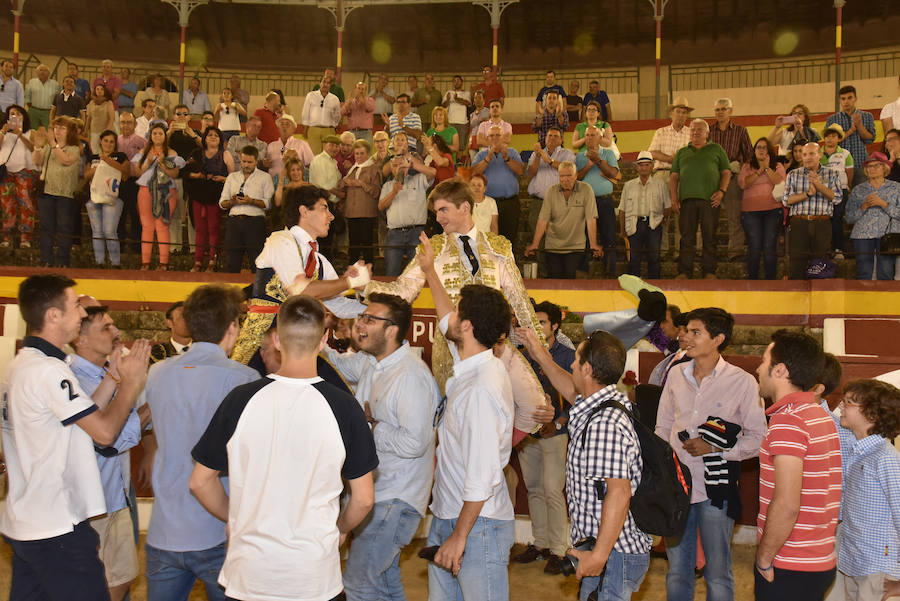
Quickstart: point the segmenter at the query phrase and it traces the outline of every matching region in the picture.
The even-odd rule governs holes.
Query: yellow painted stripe
[[[836,47],[839,48],[842,46],[842,28],[839,24],[836,27]]]
[[[342,65],[342,48],[338,46],[337,51],[337,58],[336,67],[341,69]]]
[[[19,54],[20,42],[20,36],[19,32],[14,32],[14,39],[13,52],[17,54],[18,52]]]
[[[498,45],[493,43],[492,48],[492,64],[495,68],[496,67],[498,63]]]
[[[657,60],[661,59],[661,38],[657,37],[656,39],[655,48],[655,57]]]
[[[184,63],[186,54],[185,53],[185,48],[186,46],[184,42],[180,42],[180,63]]]
[[[78,284],[75,290],[80,294],[88,294],[104,302],[118,301],[147,303],[152,302],[172,302],[183,300],[196,288],[207,282],[173,281],[155,281],[76,278]],[[4,276],[0,278],[0,297],[16,298],[18,294],[18,287],[24,277]],[[246,286],[248,282],[231,282],[235,285],[242,287]]]

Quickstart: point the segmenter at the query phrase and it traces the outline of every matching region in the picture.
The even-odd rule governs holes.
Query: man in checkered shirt
[[[578,560],[576,577],[582,580],[579,600],[584,601],[596,590],[603,599],[628,600],[639,588],[649,566],[650,536],[639,529],[629,511],[630,500],[640,483],[642,467],[640,444],[630,418],[616,407],[599,408],[605,401],[614,400],[633,410],[632,404],[615,387],[625,367],[625,350],[621,342],[608,332],[597,331],[579,345],[570,374],[556,364],[532,332],[519,328],[517,333],[531,355],[539,364],[560,394],[575,403],[569,414],[568,428],[570,437],[566,466],[566,489],[574,548],[567,553]],[[578,543],[589,536],[597,540],[593,548]]]

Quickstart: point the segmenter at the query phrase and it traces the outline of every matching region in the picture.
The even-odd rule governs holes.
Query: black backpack
[[[658,436],[621,403],[614,400],[609,400],[594,408],[582,435],[581,445],[585,444],[587,429],[594,414],[607,407],[614,407],[626,413],[631,420],[640,444],[643,464],[641,481],[631,500],[630,511],[638,528],[649,534],[668,537],[677,537],[683,534],[690,507],[692,481],[689,469],[681,462],[668,442]],[[602,499],[605,493],[602,481],[596,481],[598,497]]]

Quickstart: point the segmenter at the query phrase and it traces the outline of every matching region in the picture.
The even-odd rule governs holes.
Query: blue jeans
[[[424,224],[409,227],[388,229],[387,233],[386,246],[384,250],[384,259],[386,276],[395,277],[400,275],[406,263],[414,257],[420,234],[424,229]]]
[[[641,273],[641,262],[646,259],[648,271],[647,276],[650,279],[658,279],[660,275],[660,246],[662,238],[662,224],[658,225],[656,229],[651,229],[649,225],[649,218],[638,218],[635,233],[628,237],[630,245],[630,257],[628,273],[639,277]]]
[[[748,279],[754,280],[759,279],[759,263],[762,255],[766,280],[776,280],[777,270],[777,246],[778,236],[783,220],[783,209],[777,208],[772,210],[760,211],[746,211],[741,214],[741,224],[746,236],[748,250],[747,259]]]
[[[873,271],[877,271],[877,280],[893,280],[895,272],[895,257],[891,255],[882,255],[879,251],[880,239],[852,239],[855,255],[857,279],[864,280],[872,280]]]
[[[460,571],[457,576],[430,561],[428,565],[429,601],[509,601],[508,561],[514,538],[514,521],[487,519],[479,516],[469,533]],[[450,537],[457,521],[440,519],[434,517],[426,546],[440,545]]]
[[[104,245],[107,251],[108,249],[111,265],[120,265],[120,246],[118,238],[118,226],[123,207],[122,199],[117,199],[114,204],[98,204],[90,201],[86,203],[86,210],[91,223],[93,248],[96,264],[103,265],[105,256]]]
[[[579,601],[587,601],[589,595],[594,591],[598,591],[598,601],[628,601],[638,591],[648,569],[650,560],[649,553],[639,554],[622,553],[613,549],[610,554],[606,564],[605,572],[601,581],[601,577],[586,577],[582,579],[579,595]]]
[[[182,552],[166,551],[155,548],[148,544],[145,548],[146,556],[147,601],[187,601],[194,584],[198,577],[204,584],[208,601],[226,601],[225,591],[217,582],[225,557],[226,551],[224,543],[212,548],[198,551]]]
[[[366,520],[356,529],[345,567],[343,579],[344,588],[348,601],[406,601],[399,565],[400,552],[412,539],[423,517],[413,508],[398,498],[376,503]]]
[[[727,516],[727,501],[721,509],[712,506],[709,500],[691,505],[684,533],[680,539],[666,539],[669,568],[666,578],[667,595],[668,601],[692,601],[694,597],[695,568],[697,551],[697,531],[699,531],[707,563],[704,572],[707,588],[707,601],[734,601],[734,586],[730,545],[735,521]]]

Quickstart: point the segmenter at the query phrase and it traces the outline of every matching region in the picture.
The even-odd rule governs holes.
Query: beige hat
[[[680,107],[685,109],[690,112],[695,109],[689,105],[686,97],[680,96],[682,97],[676,97],[674,101],[669,105],[668,110],[670,112],[676,108]]]
[[[635,162],[638,163],[650,162],[652,163],[654,159],[653,158],[651,152],[644,150],[646,151],[640,151]]]
[[[845,133],[843,128],[839,123],[834,123],[824,128],[822,135],[823,138],[832,132],[836,133],[841,140],[845,137]]]
[[[295,119],[292,115],[285,113],[278,117],[277,121],[281,121],[283,120],[290,121],[295,127],[297,124],[295,120]]]

